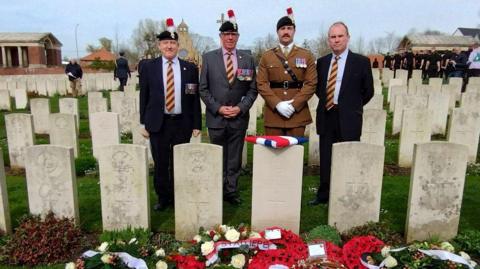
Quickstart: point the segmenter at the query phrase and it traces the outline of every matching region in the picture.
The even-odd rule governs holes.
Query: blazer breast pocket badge
[[[296,58],[295,61],[295,66],[298,68],[307,68],[307,60],[304,58]]]
[[[242,69],[238,68],[237,71],[237,79],[241,81],[251,81],[253,78],[253,69]]]
[[[198,84],[194,83],[186,83],[185,86],[185,94],[196,94],[198,91]]]

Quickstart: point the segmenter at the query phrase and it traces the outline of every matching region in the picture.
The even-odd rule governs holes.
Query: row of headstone
[[[444,241],[453,237],[457,234],[465,176],[468,150],[464,145],[445,142],[417,143],[413,150],[413,162],[407,218],[406,233],[407,241],[422,240],[435,235]],[[332,161],[332,183],[330,194],[328,223],[341,231],[379,219],[385,147],[361,142],[345,142],[333,144]],[[179,145],[174,148],[175,194],[175,230],[178,239],[188,239],[195,235],[199,227],[209,227],[222,222],[222,150],[219,146],[208,144]],[[150,217],[147,150],[144,146],[123,144],[98,147],[103,230],[118,230],[130,227],[150,228]],[[273,149],[254,144],[252,190],[252,227],[259,230],[273,226],[280,226],[295,232],[299,232],[303,169],[303,147],[298,145],[283,149]],[[58,215],[73,218],[79,224],[77,184],[74,171],[73,148],[53,145],[26,146],[26,174],[30,213],[44,215],[51,211]],[[5,199],[4,172],[0,169],[0,192],[3,203],[0,208],[5,214],[0,216],[0,223],[8,231],[8,206]]]

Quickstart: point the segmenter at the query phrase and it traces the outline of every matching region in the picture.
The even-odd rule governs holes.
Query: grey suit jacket
[[[209,128],[224,128],[228,125],[233,128],[238,129],[247,129],[249,118],[249,110],[256,98],[258,93],[256,87],[256,74],[253,56],[243,51],[237,49],[237,57],[238,69],[249,69],[252,73],[251,79],[247,80],[241,80],[235,74],[235,81],[231,86],[228,81],[221,48],[205,53],[203,56],[200,80],[200,94],[201,98],[206,105],[206,126]],[[231,106],[238,106],[241,111],[237,117],[232,119],[227,119],[218,113],[219,108],[224,105]]]

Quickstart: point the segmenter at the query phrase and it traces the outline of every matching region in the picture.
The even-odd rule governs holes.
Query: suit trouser
[[[181,117],[173,118],[164,118],[163,124],[159,132],[150,132],[150,140],[152,156],[154,161],[154,186],[159,202],[172,202],[174,193],[173,186],[174,179],[173,162],[173,147],[178,144],[188,143],[192,133],[183,129]]]
[[[342,138],[340,126],[339,113],[337,107],[335,107],[326,112],[325,117],[325,129],[324,133],[320,135],[319,151],[320,153],[320,187],[318,188],[317,195],[318,198],[324,198],[329,196],[331,172],[332,147],[334,143],[348,141]],[[359,141],[360,137],[357,138],[349,141]]]
[[[238,191],[238,180],[241,170],[242,152],[244,144],[244,140],[246,133],[246,129],[234,129],[227,125],[225,128],[209,128],[208,131],[211,143],[222,146],[223,148],[223,174],[224,188],[223,186],[224,197],[227,197],[236,195]]]
[[[124,86],[126,86],[128,78],[126,77],[124,78],[119,78],[120,85],[119,86],[119,90],[122,91],[124,90]]]
[[[299,127],[291,128],[269,127],[265,127],[265,133],[266,135],[279,136],[293,136],[300,137],[305,136],[305,126],[301,126]]]

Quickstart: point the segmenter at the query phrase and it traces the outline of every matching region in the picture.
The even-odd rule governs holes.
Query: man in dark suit
[[[118,53],[120,56],[116,61],[114,72],[114,80],[119,79],[120,84],[119,91],[123,91],[129,77],[130,79],[131,75],[128,62],[128,61],[125,57],[125,53],[122,51]]]
[[[229,20],[224,22],[219,29],[222,47],[207,53],[203,55],[200,83],[200,91],[201,97],[206,106],[206,122],[211,143],[223,146],[223,158],[224,200],[235,205],[241,202],[238,195],[238,178],[240,174],[242,153],[246,131],[249,119],[249,110],[257,96],[254,61],[251,55],[235,48],[239,37],[238,26],[234,19],[233,11],[229,10]]]
[[[319,98],[316,121],[317,132],[320,136],[320,185],[315,199],[310,202],[310,206],[328,202],[329,196],[332,144],[337,142],[352,141],[359,141],[361,136],[363,107],[372,98],[374,91],[372,73],[368,58],[348,50],[349,35],[348,28],[343,22],[336,22],[329,28],[328,41],[332,53],[317,60],[318,85],[316,93]]]
[[[162,56],[145,63],[140,78],[140,121],[145,127],[142,131],[142,135],[150,140],[152,155],[154,162],[154,185],[158,198],[158,202],[154,207],[155,211],[162,210],[173,204],[173,146],[184,143],[188,143],[192,135],[199,136],[201,128],[201,116],[200,99],[198,91],[198,69],[196,65],[182,60],[177,57],[178,47],[178,35],[173,28],[163,32],[156,37],[159,39],[158,46]],[[173,25],[173,19],[167,19],[167,24]]]

